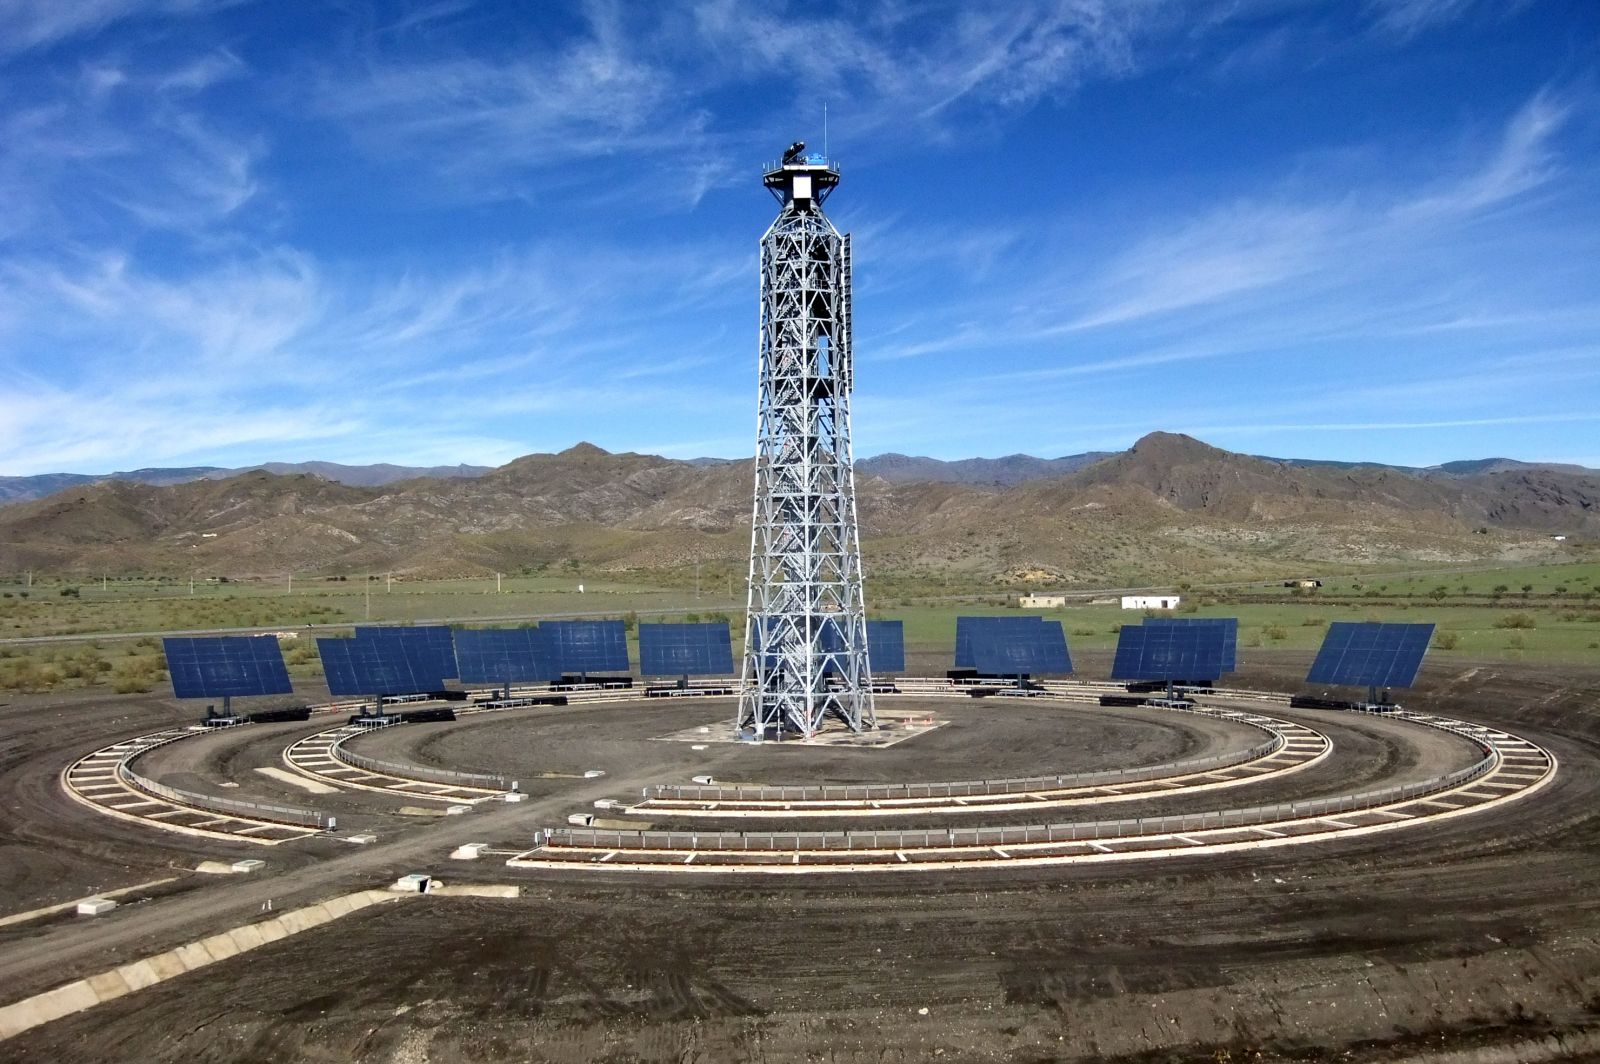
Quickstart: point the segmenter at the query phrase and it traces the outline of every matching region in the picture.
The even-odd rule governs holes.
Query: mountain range
[[[418,478],[476,478],[492,471],[494,467],[473,465],[419,467],[388,464],[353,465],[316,461],[293,463],[272,462],[235,468],[209,466],[141,469],[103,474],[52,473],[27,476],[0,476],[0,505],[42,498],[73,486],[111,480],[163,486],[203,479],[225,479],[256,470],[282,475],[308,473],[345,485],[375,487]],[[1018,453],[1004,457],[945,460],[890,452],[856,462],[857,474],[897,483],[935,482],[1010,487],[1030,481],[1064,476],[1109,457],[1118,452],[1094,451],[1048,459]],[[1573,465],[1530,463],[1504,458],[1456,461],[1428,467],[1252,456],[1267,461],[1311,469],[1388,469],[1418,475],[1436,473],[1459,476],[1522,470],[1544,470],[1593,475],[1596,471]],[[701,467],[737,464],[738,460],[704,457],[687,460],[688,464]]]
[[[308,473],[336,482],[359,486],[381,486],[404,480],[425,477],[444,478],[481,476],[493,467],[468,465],[425,467],[400,466],[383,463],[368,465],[345,465],[331,462],[309,461],[300,463],[266,463],[255,466],[232,468],[205,466],[169,468],[148,468],[103,474],[52,473],[27,476],[0,476],[0,505],[44,497],[72,487],[109,480],[163,486],[203,479],[226,479],[247,472],[259,470],[281,475]]]
[[[1294,564],[1351,566],[1532,556],[1551,550],[1550,534],[1600,535],[1600,473],[1494,460],[1480,468],[1419,470],[1281,461],[1227,452],[1182,435],[1153,433],[1123,452],[1085,460],[1069,471],[1008,482],[1029,464],[963,465],[944,479],[905,461],[860,463],[857,481],[864,552],[877,570],[1042,580],[1061,583],[1244,577]],[[422,475],[375,485],[346,484],[312,473],[256,470],[159,486],[122,478],[76,485],[53,495],[0,508],[0,571],[211,573],[231,576],[386,571],[449,576],[574,561],[602,569],[670,567],[709,561],[736,562],[748,554],[751,461],[683,461],[579,445],[558,454],[531,454],[479,475]]]

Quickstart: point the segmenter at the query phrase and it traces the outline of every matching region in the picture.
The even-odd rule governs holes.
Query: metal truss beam
[[[768,169],[766,183],[784,206],[762,239],[757,444],[745,659],[738,725],[741,737],[758,741],[790,735],[813,736],[831,717],[858,732],[876,726],[868,660],[851,438],[850,401],[853,379],[851,332],[851,246],[821,211],[821,201],[837,183],[837,169],[820,157],[810,155]]]

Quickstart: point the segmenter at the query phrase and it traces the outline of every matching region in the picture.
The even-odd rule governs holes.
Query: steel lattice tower
[[[853,378],[851,335],[851,247],[820,209],[839,179],[837,167],[821,155],[804,155],[804,143],[796,143],[765,175],[765,184],[783,206],[761,240],[758,428],[746,642],[738,728],[742,737],[758,740],[794,733],[810,737],[832,716],[858,732],[876,726],[867,649],[850,427],[850,400]]]

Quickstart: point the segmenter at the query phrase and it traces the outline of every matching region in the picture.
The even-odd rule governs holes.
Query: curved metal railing
[[[159,783],[135,772],[131,762],[149,751],[190,736],[183,733],[131,752],[116,764],[118,779],[129,787],[158,799],[208,812],[242,816],[246,818],[321,828],[326,826],[328,815],[320,811],[223,797],[183,790]]]

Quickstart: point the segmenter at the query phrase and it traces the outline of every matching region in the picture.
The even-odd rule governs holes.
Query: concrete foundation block
[[[79,915],[98,916],[114,910],[117,906],[117,902],[109,898],[97,898],[84,899],[78,903],[76,911]]]
[[[37,1011],[32,998],[0,1008],[0,1042],[20,1034],[43,1021],[35,1018]]]
[[[323,906],[318,905],[290,911],[278,919],[287,934],[297,934],[326,922],[329,916]]]
[[[141,963],[148,964],[159,980],[165,980],[174,978],[185,973],[189,969],[177,955],[177,950],[168,952],[147,958]]]
[[[452,860],[475,860],[482,857],[483,853],[488,847],[488,843],[468,843],[458,847],[449,855]]]
[[[236,873],[249,873],[257,871],[261,869],[265,866],[265,861],[258,859],[244,859],[232,863],[231,870]]]
[[[72,1014],[90,1007],[99,1002],[87,980],[77,980],[42,995],[54,1016],[58,1017]]]
[[[268,944],[282,939],[288,935],[280,919],[275,918],[254,925],[262,939],[263,944]]]
[[[238,954],[239,950],[237,946],[229,933],[222,933],[202,939],[200,944],[215,961],[222,961],[230,958]]]
[[[88,977],[86,981],[100,1003],[110,1001],[130,993],[132,989],[115,969]]]
[[[227,933],[239,953],[262,946],[265,942],[258,925],[245,925],[234,929]]]
[[[198,942],[183,945],[174,950],[172,954],[186,971],[193,971],[210,965],[215,960],[202,943]]]
[[[131,991],[136,991],[161,981],[162,977],[148,958],[119,967],[116,971]]]

